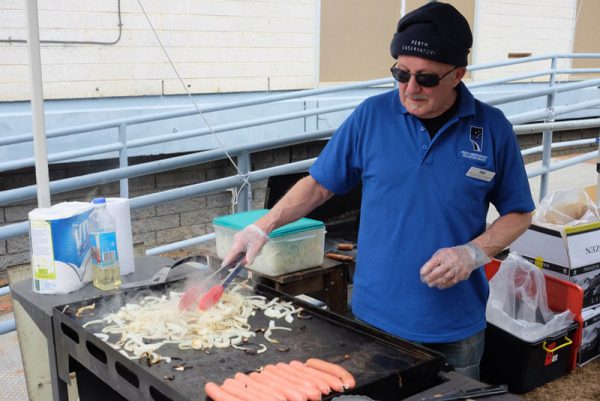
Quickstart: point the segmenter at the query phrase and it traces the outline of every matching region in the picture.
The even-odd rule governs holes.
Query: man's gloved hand
[[[245,254],[244,265],[248,265],[254,262],[257,255],[264,245],[268,240],[268,235],[256,225],[252,224],[235,234],[233,238],[233,244],[229,252],[223,260],[221,266],[225,266],[233,262],[241,254]]]
[[[440,249],[421,267],[420,271],[421,281],[431,287],[436,287],[440,289],[444,289],[453,286],[459,282],[468,278],[473,270],[487,263],[491,260],[483,251],[479,246],[472,242],[466,243],[468,244],[453,247]]]

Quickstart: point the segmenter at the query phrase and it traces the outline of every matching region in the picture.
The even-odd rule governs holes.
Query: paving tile
[[[0,388],[2,392],[1,399],[5,401],[27,401],[28,399],[26,384],[17,335],[16,331],[0,335],[0,359],[2,362],[0,368]]]

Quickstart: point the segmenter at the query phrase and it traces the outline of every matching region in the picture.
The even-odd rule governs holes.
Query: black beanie
[[[468,62],[467,57],[473,41],[471,32],[468,22],[459,11],[449,4],[437,2],[431,2],[407,14],[398,22],[397,31],[394,35],[390,47],[392,57],[396,59],[398,55],[411,55],[457,66],[466,66]]]

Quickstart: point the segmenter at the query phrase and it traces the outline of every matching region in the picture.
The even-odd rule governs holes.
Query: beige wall
[[[374,79],[389,76],[389,67],[394,63],[389,51],[389,46],[401,13],[401,0],[379,0],[375,1],[355,0],[327,0],[321,2],[320,71],[320,83],[339,82]],[[474,0],[455,0],[450,2],[466,17],[473,30],[474,8]],[[406,0],[406,13],[426,3],[428,0]]]
[[[578,8],[581,6],[579,17],[575,31],[575,37],[573,47],[573,53],[600,53],[600,25],[599,21],[600,13],[600,1],[586,1],[578,0],[577,4]],[[575,59],[573,62],[573,68],[600,68],[600,59]],[[586,74],[584,78],[591,78],[591,75]]]
[[[379,0],[375,1],[353,0],[326,0],[321,2],[320,75],[320,82],[338,82],[373,79],[387,76],[393,61],[389,51],[389,44],[395,30],[396,24],[400,16],[400,0]]]

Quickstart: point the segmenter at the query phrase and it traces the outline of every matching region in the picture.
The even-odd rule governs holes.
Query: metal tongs
[[[203,310],[207,310],[219,301],[225,290],[241,270],[244,266],[243,261],[245,254],[242,253],[230,264],[222,266],[201,282],[185,291],[180,299],[179,306],[179,310],[193,310],[197,308]],[[228,269],[232,269],[228,274],[220,283],[213,286],[207,290],[205,284],[219,273]]]
[[[460,390],[455,392],[449,393],[445,395],[422,398],[418,401],[446,401],[463,400],[479,398],[494,395],[503,394],[508,392],[508,387],[505,385],[494,385],[492,386],[488,386],[467,390]]]
[[[191,255],[179,259],[169,266],[165,266],[159,269],[151,278],[123,284],[120,288],[124,289],[144,286],[164,283],[172,269],[183,264],[188,264],[200,269],[208,269],[208,258],[203,255]]]

